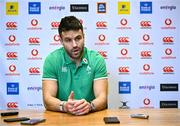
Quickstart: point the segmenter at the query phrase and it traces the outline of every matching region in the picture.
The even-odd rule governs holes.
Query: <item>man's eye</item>
[[[65,39],[65,42],[71,42],[71,39]]]
[[[77,41],[81,40],[81,37],[77,37],[76,39],[75,37],[75,41]]]

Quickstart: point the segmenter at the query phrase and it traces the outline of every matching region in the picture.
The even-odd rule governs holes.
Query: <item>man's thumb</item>
[[[74,98],[74,92],[72,90],[68,98],[68,99],[73,100]]]

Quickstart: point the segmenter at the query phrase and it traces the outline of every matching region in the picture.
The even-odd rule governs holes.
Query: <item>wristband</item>
[[[96,109],[95,105],[93,104],[95,103],[90,102],[91,111],[95,111]]]
[[[59,108],[61,112],[65,112],[64,107],[65,101],[61,101],[63,102],[60,102]]]

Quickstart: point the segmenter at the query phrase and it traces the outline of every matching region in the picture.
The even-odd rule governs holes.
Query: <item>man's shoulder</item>
[[[60,61],[63,61],[64,56],[62,55],[64,55],[63,50],[63,48],[58,48],[60,49],[57,49],[52,52],[48,54],[45,60],[45,61],[53,63],[56,63]]]
[[[98,62],[100,60],[101,61],[105,59],[97,52],[97,51],[89,49],[87,49],[87,56],[89,61],[93,63]]]
[[[49,57],[58,58],[56,57],[61,57],[62,56],[64,51],[63,48],[58,48],[60,49],[57,49],[53,51],[50,53],[49,54],[47,57],[48,58]]]

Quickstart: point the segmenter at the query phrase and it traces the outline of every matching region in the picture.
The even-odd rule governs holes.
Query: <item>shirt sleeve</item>
[[[53,61],[54,63],[53,59],[54,59],[50,54],[45,60],[43,67],[43,74],[42,79],[44,80],[48,80],[46,79],[51,80],[52,79],[53,80],[57,80],[57,76],[54,64]]]
[[[107,78],[107,73],[106,64],[104,58],[99,54],[97,54],[95,62],[95,76],[94,80],[100,79],[103,78]]]

